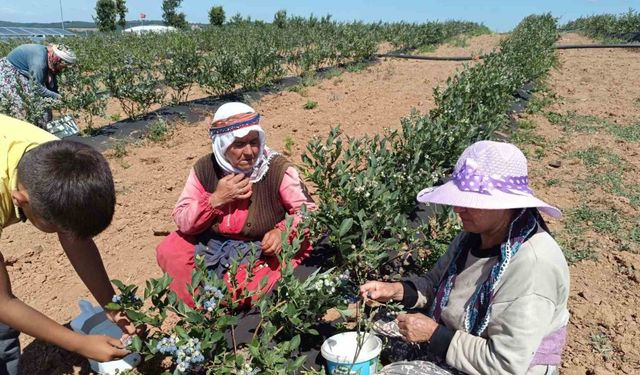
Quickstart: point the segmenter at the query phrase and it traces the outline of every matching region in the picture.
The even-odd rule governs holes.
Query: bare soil
[[[359,72],[344,72],[339,76],[323,80],[298,92],[288,91],[267,95],[250,104],[262,114],[269,145],[279,150],[292,141],[291,158],[298,163],[308,140],[315,136],[325,136],[330,127],[340,125],[348,135],[379,134],[385,128],[399,128],[401,117],[408,115],[412,109],[425,113],[434,106],[432,91],[463,65],[459,62],[382,59]],[[195,124],[174,123],[167,139],[161,142],[142,141],[126,146],[126,156],[116,157],[113,152],[107,152],[113,170],[118,196],[117,208],[113,224],[96,238],[110,277],[143,286],[146,279],[161,276],[153,251],[162,238],[153,233],[173,230],[171,211],[195,159],[210,151],[206,120]],[[640,335],[638,308],[640,304],[640,256],[633,241],[624,244],[612,233],[595,232],[593,223],[588,223],[578,241],[590,244],[593,259],[579,261],[571,266],[571,318],[569,339],[562,370],[564,374],[597,374],[640,373],[640,350],[636,345]],[[533,133],[543,140],[525,146],[529,155],[532,183],[537,194],[568,212],[584,203],[592,207],[618,212],[622,227],[630,230],[637,222],[638,207],[605,187],[597,188],[589,194],[577,187],[578,182],[592,174],[575,152],[594,145],[617,155],[625,161],[624,180],[627,185],[637,185],[638,143],[616,137],[603,124],[592,133],[576,132],[570,134],[560,125],[551,123],[542,112],[521,117],[535,126]],[[629,126],[640,122],[639,54],[621,49],[558,51],[560,66],[549,75],[548,86],[557,98],[544,110],[564,115],[574,113],[605,119],[613,126]],[[8,264],[14,292],[19,298],[59,322],[69,322],[78,312],[77,302],[83,298],[92,299],[68,262],[55,236],[39,232],[29,225],[15,225],[4,230],[0,245]],[[22,335],[24,374],[88,374],[88,365],[80,357]],[[470,55],[493,49],[502,37],[494,35],[468,38],[466,47],[442,46],[435,53],[439,55]],[[560,234],[566,232],[570,214],[565,219],[551,222],[552,229]],[[571,34],[563,37],[562,43],[592,42],[580,36]],[[310,110],[302,108],[309,99],[318,103]],[[117,106],[110,105],[108,116],[117,113]],[[548,166],[559,159],[560,169]]]
[[[628,239],[629,233],[638,227],[639,208],[634,200],[638,187],[639,154],[637,137],[614,136],[615,130],[640,128],[640,86],[636,78],[640,72],[640,55],[635,49],[578,49],[558,51],[559,67],[551,72],[548,83],[557,98],[545,111],[557,113],[571,119],[568,125],[551,123],[542,113],[526,118],[536,124],[535,134],[544,138],[538,147],[528,147],[531,156],[535,148],[543,148],[544,154],[541,158],[530,157],[530,172],[535,190],[541,197],[559,206],[564,212],[564,219],[551,225],[561,239],[575,220],[581,227],[579,235],[573,238],[577,248],[591,252],[590,258],[571,265],[570,324],[568,346],[565,352],[562,374],[640,374],[640,349],[637,345],[640,334],[639,318],[640,294],[640,260],[638,238]],[[591,216],[581,220],[572,210],[579,207],[602,212],[618,218],[619,228],[598,229],[598,218]],[[586,44],[595,42],[577,34],[563,35],[560,44]],[[612,189],[600,176],[619,176],[625,193]],[[590,168],[579,154],[591,152],[598,155],[602,163]],[[584,183],[590,179],[604,182],[586,189]],[[550,167],[557,161],[561,161],[561,168]],[[608,157],[620,158],[615,162],[605,161]]]

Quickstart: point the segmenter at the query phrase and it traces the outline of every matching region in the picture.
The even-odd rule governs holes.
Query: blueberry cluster
[[[359,301],[360,300],[360,296],[358,295],[348,295],[344,297],[343,302],[348,305],[351,304],[353,304]]]
[[[176,369],[181,372],[185,372],[188,370],[198,366],[203,363],[205,359],[201,352],[200,341],[196,338],[190,338],[186,343],[178,347],[178,348],[174,355],[177,361],[177,365]]]
[[[331,294],[335,293],[337,284],[336,280],[332,280],[331,276],[329,275],[324,275],[319,277],[316,281],[314,285],[314,289],[318,291],[322,291],[323,290]]]
[[[156,348],[160,353],[173,355],[177,350],[177,348],[175,336],[170,336],[172,337],[167,337],[163,338],[157,343]]]
[[[260,369],[258,368],[253,368],[249,363],[245,363],[241,369],[239,370],[238,375],[256,375],[260,373]]]
[[[121,304],[125,304],[142,305],[142,300],[137,296],[132,294],[130,295],[115,295],[111,298],[113,303]]]
[[[185,372],[191,369],[194,369],[202,364],[205,359],[201,351],[201,345],[199,339],[195,338],[189,338],[186,343],[179,345],[177,344],[175,335],[170,337],[165,337],[158,342],[156,347],[159,353],[173,356],[176,360],[177,365],[176,369],[180,372]]]
[[[204,294],[210,298],[204,301],[203,306],[206,311],[211,312],[215,309],[219,301],[224,297],[224,293],[216,287],[208,284],[205,284],[203,288]]]

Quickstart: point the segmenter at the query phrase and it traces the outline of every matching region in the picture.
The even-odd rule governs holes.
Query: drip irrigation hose
[[[406,59],[425,60],[450,61],[464,61],[473,60],[473,57],[457,56],[421,56],[402,54],[395,54],[378,54],[375,56],[379,58],[382,57],[389,57]]]
[[[632,43],[626,44],[598,44],[576,45],[562,45],[554,46],[555,49],[578,49],[601,48],[640,48],[640,43]]]
[[[445,61],[470,61],[476,59],[482,59],[482,55],[476,57],[466,56],[422,56],[392,53],[388,53],[386,54],[376,54],[375,56],[379,58],[384,57],[400,58],[405,59],[422,60]],[[554,49],[583,49],[606,48],[640,48],[640,43],[634,43],[630,44],[598,44],[576,45],[558,45],[554,46]]]

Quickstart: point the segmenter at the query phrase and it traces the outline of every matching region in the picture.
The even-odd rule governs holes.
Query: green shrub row
[[[303,157],[305,176],[315,186],[320,208],[315,215],[315,234],[325,237],[340,253],[337,266],[356,271],[357,283],[368,279],[398,276],[408,271],[423,270],[443,251],[454,233],[459,229],[452,221],[450,211],[441,212],[435,219],[417,226],[410,224],[416,206],[415,197],[421,189],[441,182],[451,170],[462,150],[475,141],[492,138],[495,130],[507,123],[506,111],[514,100],[514,93],[526,83],[535,81],[545,75],[555,62],[553,45],[557,37],[556,20],[549,15],[526,17],[496,51],[474,65],[468,65],[447,80],[447,87],[434,89],[437,107],[426,116],[415,112],[401,121],[401,129],[372,137],[367,136],[354,138],[342,135],[340,129],[333,129],[326,139],[316,138],[309,142],[306,153]]]
[[[456,21],[449,21],[442,23],[434,22],[430,22],[422,24],[417,24],[401,22],[387,25],[384,28],[384,40],[388,41],[396,48],[402,50],[409,50],[431,45],[437,45],[450,38],[461,34],[474,35],[478,35],[490,33],[490,30],[485,26],[470,22]]]
[[[602,39],[609,39],[623,36],[623,34],[640,32],[640,13],[630,9],[626,12],[618,15],[610,14],[595,15],[587,17],[581,17],[562,26],[561,31],[578,31],[595,38]]]
[[[502,42],[499,49],[485,56],[482,63],[473,66],[467,65],[462,71],[448,79],[446,88],[442,89],[437,88],[434,93],[436,108],[430,112],[430,120],[446,128],[449,135],[448,143],[441,147],[451,152],[444,156],[447,167],[451,165],[466,146],[476,140],[490,138],[494,131],[505,123],[508,110],[513,101],[513,94],[527,83],[532,82],[546,74],[556,61],[553,45],[558,37],[555,19],[549,15],[527,17],[515,28],[510,37]]]
[[[104,115],[107,93],[118,100],[124,113],[134,119],[145,115],[153,105],[184,101],[193,87],[197,85],[210,95],[221,96],[239,89],[253,90],[274,84],[287,75],[304,75],[322,68],[367,60],[373,56],[381,42],[389,40],[398,47],[407,48],[419,47],[423,44],[438,44],[450,37],[462,33],[478,33],[487,28],[474,23],[453,21],[423,24],[341,23],[331,21],[329,17],[304,19],[299,17],[289,18],[285,28],[261,22],[238,20],[224,26],[161,34],[95,33],[87,37],[61,39],[77,52],[79,63],[61,75],[60,86],[64,100],[57,106],[64,112],[70,112],[83,118],[91,126],[94,116]],[[21,40],[0,44],[0,56],[6,55]]]

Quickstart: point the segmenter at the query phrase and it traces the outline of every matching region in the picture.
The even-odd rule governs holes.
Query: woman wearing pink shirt
[[[157,246],[157,259],[161,268],[173,278],[171,288],[186,302],[192,306],[193,302],[185,286],[191,282],[191,273],[195,265],[194,255],[202,255],[209,270],[228,280],[227,270],[234,260],[241,265],[236,276],[240,289],[234,291],[236,298],[240,297],[241,289],[256,291],[261,288],[259,283],[266,276],[268,281],[261,291],[266,292],[272,288],[280,277],[278,255],[282,249],[282,235],[285,230],[285,214],[294,215],[293,229],[301,219],[298,213],[304,204],[309,211],[316,208],[296,170],[286,158],[266,146],[264,132],[260,125],[260,116],[254,109],[242,103],[226,103],[216,111],[210,131],[214,151],[198,160],[192,169],[172,214],[178,228]],[[312,248],[309,242],[305,241],[292,261],[294,268],[310,255]],[[247,264],[253,252],[257,252],[258,259],[253,266],[254,276],[247,281],[246,272]]]

